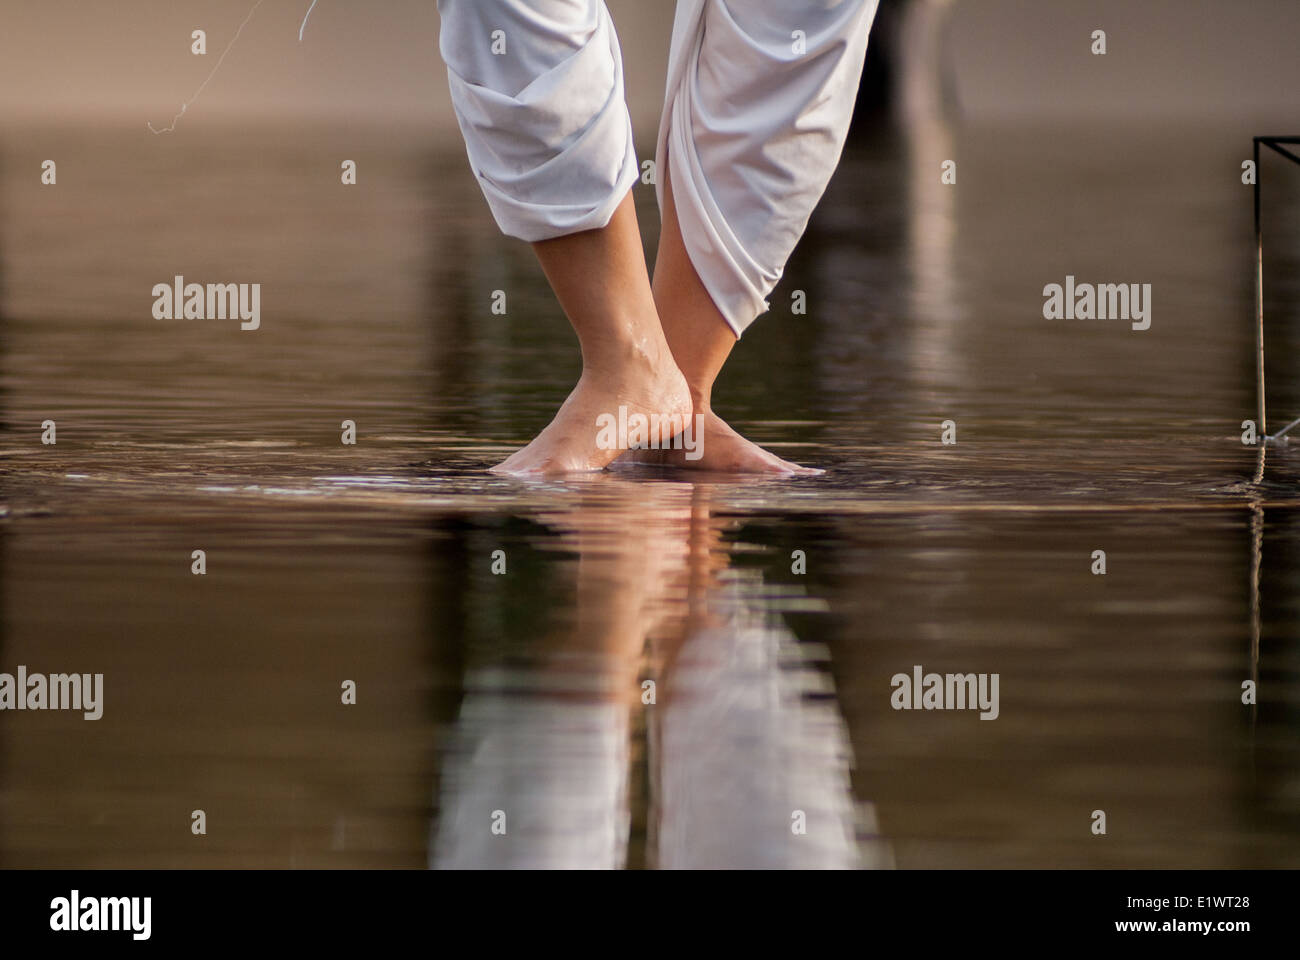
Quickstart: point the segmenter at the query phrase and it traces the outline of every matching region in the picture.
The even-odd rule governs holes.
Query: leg
[[[685,381],[676,367],[658,318],[646,271],[632,199],[629,192],[605,227],[538,242],[532,246],[580,341],[583,363],[581,378],[552,421],[532,442],[493,469],[506,474],[550,473],[602,469],[623,451],[619,447],[598,447],[598,418],[605,414],[617,418],[620,405],[632,413],[685,416],[691,409]],[[672,437],[650,437],[651,441],[665,446]]]
[[[675,25],[667,94],[657,153],[662,230],[654,281],[656,303],[673,352],[690,385],[697,412],[705,413],[703,458],[691,463],[672,450],[667,457],[680,466],[793,473],[800,469],[744,440],[711,411],[711,388],[736,339],[761,312],[837,163],[847,134],[876,0],[835,0],[798,4],[783,0],[752,0],[744,5],[720,0],[682,0]]]
[[[552,423],[533,442],[495,468],[500,472],[523,474],[602,469],[621,451],[598,427],[597,417],[620,418],[620,406],[664,424],[689,413],[689,398],[656,316],[629,191],[638,173],[623,90],[621,55],[613,26],[601,0],[440,0],[442,54],[447,64],[452,98],[474,172],[502,232],[531,242],[547,276],[578,335],[584,360],[583,375]],[[649,443],[666,443],[671,437],[650,435]]]
[[[673,355],[689,386],[694,414],[703,415],[702,457],[689,461],[681,449],[630,451],[624,458],[673,466],[725,472],[763,473],[781,475],[815,475],[824,471],[800,466],[780,458],[743,437],[722,420],[712,409],[712,387],[738,338],[707,292],[687,253],[673,202],[670,172],[663,169],[665,205],[653,283],[655,303]]]

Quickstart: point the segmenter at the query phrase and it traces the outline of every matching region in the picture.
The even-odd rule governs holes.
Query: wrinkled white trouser
[[[877,0],[679,0],[673,29],[665,103],[656,148],[656,169],[670,172],[676,210],[688,255],[710,296],[737,336],[768,306],[766,302],[838,162],[850,120]],[[604,226],[638,176],[617,36],[603,0],[438,0],[442,21],[440,48],[448,69],[452,97],[470,162],[500,228],[508,235],[532,242]],[[662,174],[655,185],[662,212]]]

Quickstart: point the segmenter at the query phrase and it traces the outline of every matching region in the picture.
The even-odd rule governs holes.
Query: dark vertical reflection
[[[434,404],[439,430],[452,435],[490,438],[505,451],[521,445],[545,425],[579,374],[579,353],[566,320],[527,244],[502,235],[496,228],[458,139],[440,142],[421,157],[431,201],[427,224],[426,314],[420,321],[429,326],[430,401]],[[495,292],[504,294],[505,313],[493,312]]]
[[[1258,171],[1260,191],[1263,262],[1263,301],[1265,361],[1269,430],[1276,432],[1300,416],[1300,364],[1295,360],[1300,354],[1300,165],[1267,149],[1261,149]],[[1242,275],[1248,281],[1254,279],[1253,248],[1249,270],[1243,268]],[[1291,446],[1300,441],[1300,437],[1291,437]],[[1243,252],[1250,246],[1243,240]]]
[[[1258,551],[1258,644],[1253,676],[1257,683],[1255,707],[1241,707],[1251,715],[1251,778],[1242,796],[1244,811],[1258,831],[1293,835],[1300,830],[1300,813],[1294,800],[1300,783],[1300,649],[1294,640],[1300,631],[1300,511],[1292,507],[1274,507],[1254,513],[1250,526]]]
[[[869,135],[870,128],[882,120],[904,122],[924,102],[926,112],[937,110],[954,115],[958,108],[956,81],[948,38],[948,15],[952,5],[946,0],[880,0],[872,29],[868,54],[858,95],[850,140]]]
[[[1300,654],[1294,641],[1300,626],[1300,511],[1273,503],[1290,497],[1300,477],[1300,452],[1295,432],[1259,450],[1261,482],[1255,489],[1250,524],[1252,551],[1252,639],[1251,678],[1256,681],[1256,705],[1248,708],[1250,720],[1250,787],[1242,794],[1245,813],[1260,832],[1300,832],[1300,812],[1294,800],[1300,792],[1300,674]],[[1266,149],[1260,151],[1259,177],[1263,242],[1263,295],[1265,379],[1270,430],[1277,431],[1300,415],[1300,290],[1300,235],[1295,214],[1300,208],[1300,166]],[[1260,130],[1256,133],[1271,135],[1293,131]]]
[[[0,227],[0,444],[7,445],[14,441],[15,425],[11,422],[8,399],[9,331],[6,281],[8,270],[5,254],[6,230]],[[10,582],[7,569],[8,526],[13,502],[13,492],[10,486],[8,470],[0,469],[0,665],[9,663],[7,636],[10,613],[6,585]],[[6,144],[0,140],[0,225],[10,223],[6,206],[6,191],[1,187],[8,182],[6,176]],[[0,736],[0,784],[7,783],[13,774],[9,762],[9,753],[5,737]],[[10,867],[8,852],[4,844],[0,844],[0,867]]]

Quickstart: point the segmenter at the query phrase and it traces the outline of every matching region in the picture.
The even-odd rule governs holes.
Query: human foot
[[[494,473],[516,476],[535,476],[601,470],[627,449],[610,442],[610,432],[599,427],[606,417],[619,421],[621,407],[628,418],[640,413],[653,425],[646,441],[653,445],[667,446],[673,437],[668,422],[684,423],[692,410],[690,396],[685,379],[673,362],[666,343],[661,342],[648,348],[640,344],[586,365],[580,379],[551,422],[533,441],[490,470]]]
[[[723,473],[755,474],[777,476],[811,476],[821,474],[823,470],[801,466],[781,458],[743,437],[717,415],[710,410],[704,413],[702,437],[697,438],[699,458],[688,459],[686,450],[674,444],[672,449],[636,449],[627,451],[617,460],[621,464],[635,463],[685,468]]]

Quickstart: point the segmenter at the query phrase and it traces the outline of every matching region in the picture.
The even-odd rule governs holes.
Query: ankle
[[[711,402],[711,394],[712,384],[702,384],[693,379],[688,375],[686,379],[691,399],[693,414],[707,416],[712,413]]]
[[[584,369],[597,373],[625,374],[629,371],[654,372],[674,362],[661,330],[637,323],[613,324],[599,334],[581,339],[581,349]]]

